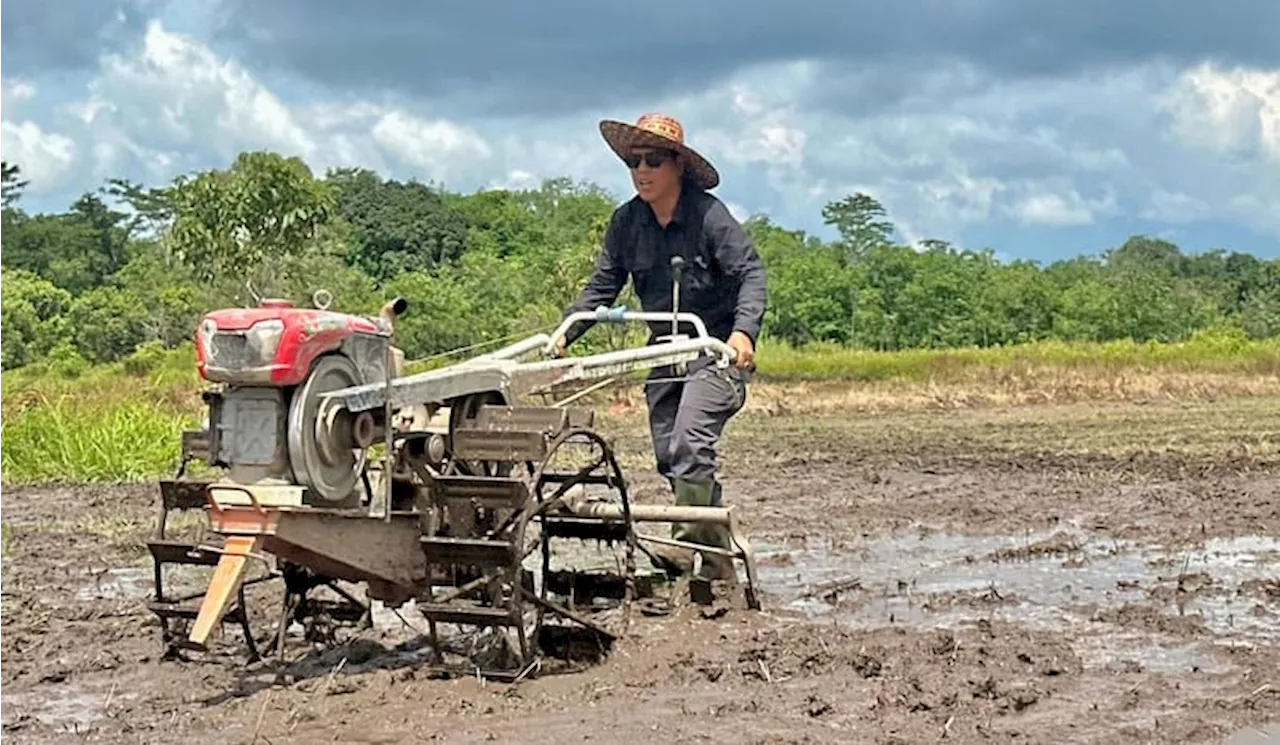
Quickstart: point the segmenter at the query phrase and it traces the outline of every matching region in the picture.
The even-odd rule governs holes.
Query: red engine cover
[[[302,382],[315,359],[322,354],[335,350],[348,338],[357,334],[390,336],[390,325],[375,318],[316,309],[294,307],[286,301],[263,300],[258,308],[232,308],[213,311],[203,317],[196,335],[197,367],[203,379],[216,382],[265,383],[280,386],[291,386]]]

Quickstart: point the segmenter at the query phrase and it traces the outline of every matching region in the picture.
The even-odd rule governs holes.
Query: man
[[[766,283],[763,265],[748,236],[721,201],[707,192],[719,184],[718,172],[704,157],[684,143],[683,127],[676,119],[660,114],[645,114],[633,125],[606,119],[599,126],[605,141],[630,169],[636,196],[613,212],[593,274],[567,314],[612,305],[630,276],[645,311],[670,312],[673,304],[672,256],[684,258],[678,309],[701,316],[709,334],[726,342],[736,353],[735,363],[726,375],[716,369],[711,358],[703,356],[688,364],[684,377],[677,379],[671,368],[654,369],[645,389],[658,472],[670,481],[677,505],[721,505],[715,447],[727,421],[743,407],[766,302]],[[673,528],[673,539],[728,548],[728,531],[719,526],[678,525]],[[658,563],[676,574],[690,571],[692,551],[663,547],[653,552]],[[732,563],[723,556],[704,554],[704,564],[713,578],[733,578]],[[557,355],[593,325],[583,322],[572,328],[557,349]],[[670,321],[650,324],[651,338],[671,333]],[[680,333],[693,334],[692,326],[684,323]]]

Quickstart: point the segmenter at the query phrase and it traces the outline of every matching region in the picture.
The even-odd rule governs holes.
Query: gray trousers
[[[716,478],[717,466],[716,446],[726,423],[745,405],[749,372],[732,367],[725,371],[718,371],[710,357],[699,357],[688,364],[686,373],[680,381],[658,380],[647,384],[646,393],[651,433],[658,472],[669,480],[678,479],[714,485],[713,504],[720,504],[720,485]],[[649,378],[656,379],[676,377],[672,368],[664,367],[652,371]]]

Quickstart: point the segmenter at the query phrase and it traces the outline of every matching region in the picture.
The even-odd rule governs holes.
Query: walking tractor
[[[250,583],[280,577],[285,587],[280,620],[272,642],[282,656],[286,630],[313,617],[369,623],[373,600],[395,610],[411,602],[425,618],[434,664],[509,679],[531,674],[542,659],[574,646],[604,649],[626,629],[633,603],[653,590],[636,569],[636,553],[652,543],[673,544],[730,557],[744,565],[746,605],[758,609],[756,569],[732,508],[635,504],[609,439],[596,429],[593,411],[573,405],[589,393],[628,373],[670,365],[677,369],[701,355],[711,355],[722,371],[731,366],[735,350],[711,336],[695,314],[633,312],[619,307],[569,315],[557,329],[439,369],[406,376],[404,356],[394,343],[395,322],[408,306],[398,298],[372,317],[332,312],[322,291],[311,309],[265,299],[257,307],[217,310],[204,316],[195,335],[199,373],[213,387],[203,394],[209,416],[202,430],[184,432],[179,473],[160,484],[160,525],[149,545],[155,564],[155,596],[149,606],[160,619],[166,647],[204,650],[215,631],[231,621],[241,625],[252,660],[259,658],[243,590]],[[556,342],[577,322],[625,323],[669,320],[695,329],[638,347],[579,357],[556,357]],[[697,546],[639,530],[639,523],[712,523],[728,528],[729,548]],[[172,597],[163,590],[166,564],[204,564],[214,569],[200,594]],[[181,541],[170,536],[165,522],[171,510],[199,510],[204,531],[222,540]],[[457,665],[447,665],[441,625],[457,626],[487,643],[471,646]],[[339,591],[339,601],[317,601],[310,592],[326,585]],[[707,597],[708,582],[695,570],[689,594]],[[187,473],[192,461],[202,461],[215,476],[203,480]],[[339,581],[363,585],[367,602],[338,586]],[[265,576],[247,579],[254,562],[267,568]]]

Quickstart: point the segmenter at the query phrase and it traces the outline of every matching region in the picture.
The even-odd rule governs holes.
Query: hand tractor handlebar
[[[654,322],[672,321],[674,326],[678,323],[687,323],[693,326],[696,334],[693,341],[717,358],[717,362],[723,367],[736,361],[737,351],[724,342],[709,335],[701,317],[694,313],[684,312],[673,313],[661,312],[631,311],[624,306],[610,308],[602,306],[593,311],[580,311],[568,315],[546,340],[542,352],[547,356],[554,356],[558,341],[566,335],[569,329],[579,322],[605,323]],[[678,338],[673,333],[672,342]]]

